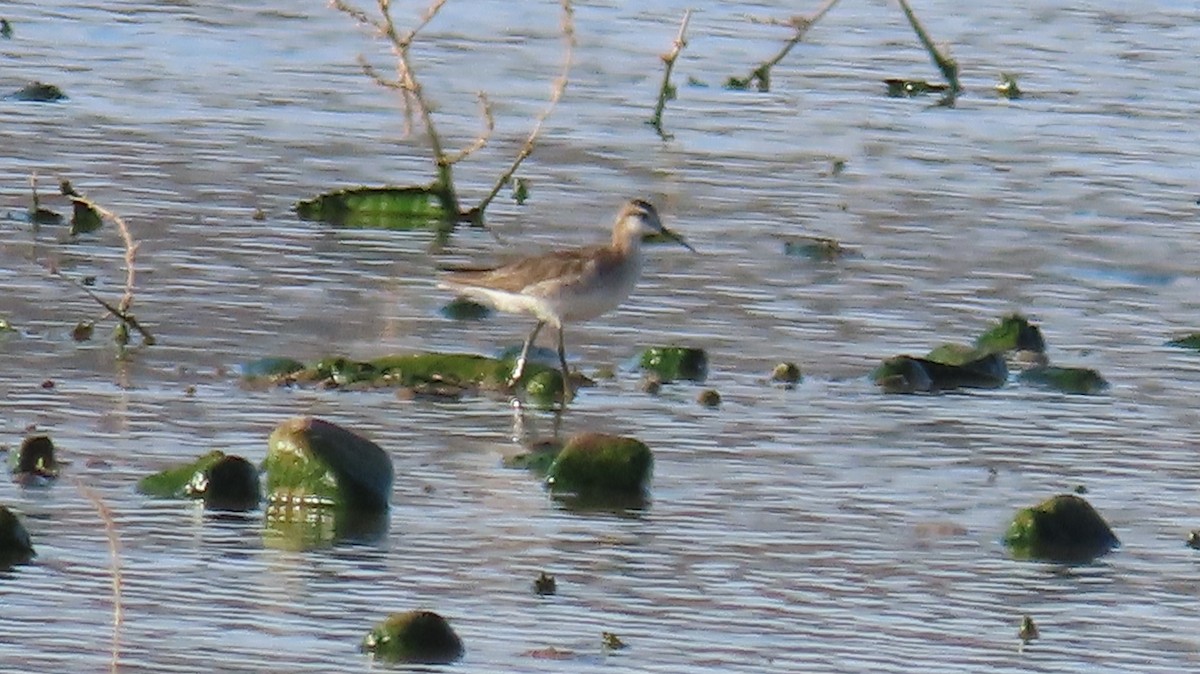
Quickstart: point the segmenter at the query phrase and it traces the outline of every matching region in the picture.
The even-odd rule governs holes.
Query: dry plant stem
[[[922,44],[951,87],[952,95],[961,91],[958,78],[958,66],[956,61],[941,54],[917,18],[906,0],[897,0]]]
[[[124,243],[125,252],[126,278],[123,297],[117,307],[99,297],[92,290],[81,284],[75,284],[118,319],[141,334],[145,344],[153,345],[156,341],[153,335],[141,325],[129,310],[133,302],[133,292],[135,284],[135,259],[138,246],[132,237],[127,224],[120,216],[98,205],[85,197],[76,196],[71,198],[81,201],[105,218],[115,223]]]
[[[808,30],[836,5],[839,0],[828,0],[815,12],[807,17],[801,16],[796,16],[785,22],[774,22],[795,28],[795,32],[792,37],[773,58],[761,64],[751,72],[746,79],[747,83],[757,81],[759,91],[769,91],[770,69],[782,61],[798,43],[802,41]]]
[[[384,77],[363,59],[359,59],[365,73],[381,85],[401,92],[405,106],[405,136],[411,131],[411,120],[414,109],[419,116],[431,148],[437,174],[435,190],[444,210],[448,213],[458,215],[461,211],[453,182],[452,167],[453,163],[446,152],[432,115],[431,109],[425,100],[422,87],[411,65],[409,50],[418,33],[433,19],[448,0],[434,0],[427,8],[414,28],[402,34],[397,28],[391,13],[391,0],[377,0],[380,17],[376,20],[344,0],[332,0],[331,4],[334,8],[351,16],[360,23],[371,27],[390,44],[396,60],[396,78],[392,80]]]
[[[110,570],[112,590],[113,614],[112,637],[110,671],[115,672],[119,671],[121,638],[121,628],[123,624],[123,611],[122,588],[123,588],[120,541],[115,521],[109,508],[99,496],[76,478],[74,482],[79,490],[92,504],[103,523],[108,540],[110,557]]]
[[[522,162],[533,153],[537,139],[546,120],[560,100],[568,84],[568,76],[572,66],[575,43],[575,31],[573,9],[570,0],[560,0],[563,12],[562,29],[566,46],[564,60],[561,72],[554,85],[548,105],[538,116],[530,133],[511,166],[500,176],[488,194],[469,214],[472,221],[481,223],[483,212],[504,186],[510,181]]]
[[[671,91],[670,79],[674,66],[683,49],[687,45],[686,32],[689,23],[692,10],[688,8],[684,14],[679,30],[671,51],[661,57],[665,64],[665,70],[657,102],[653,116],[650,122],[662,137],[666,137],[662,128],[662,114]]]

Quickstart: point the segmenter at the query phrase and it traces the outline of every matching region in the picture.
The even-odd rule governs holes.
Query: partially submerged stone
[[[555,577],[542,571],[534,581],[534,590],[536,594],[545,596],[556,594],[557,586]]]
[[[436,189],[432,186],[413,186],[401,187],[386,186],[382,187],[359,187],[332,191],[295,203],[295,209],[299,217],[305,220],[315,220],[338,226],[358,228],[405,230],[434,226],[444,221],[445,215]]]
[[[564,491],[587,495],[642,495],[648,489],[654,463],[650,447],[635,438],[596,433],[584,433],[571,438],[556,457],[548,472],[547,483],[553,491]]]
[[[553,441],[540,444],[523,453],[507,457],[503,461],[503,465],[507,468],[515,468],[528,470],[543,477],[548,473],[551,466],[563,447],[561,442]]]
[[[17,515],[5,506],[0,506],[0,570],[7,569],[13,566],[29,562],[36,554],[32,545],[30,537]]]
[[[1107,523],[1085,499],[1074,494],[1061,494],[1036,506],[1018,511],[1003,538],[1016,558],[1071,562],[1089,560],[1106,553],[1119,545],[1119,541]]]
[[[703,349],[679,346],[659,346],[646,349],[640,357],[641,369],[652,372],[658,376],[662,382],[670,382],[679,380],[702,381],[706,378],[708,366],[707,354]]]
[[[59,102],[68,98],[58,86],[37,81],[33,81],[4,97],[11,100],[26,102]]]
[[[475,354],[429,352],[425,353],[388,355],[368,361],[359,361],[339,356],[326,357],[313,364],[296,368],[296,361],[284,358],[265,358],[242,367],[248,379],[273,385],[308,384],[344,388],[388,388],[408,389],[419,395],[429,393],[445,399],[480,390],[510,392],[509,380],[514,364],[513,359],[497,359]],[[561,389],[561,377],[557,368],[530,361],[519,384],[536,404],[554,398]],[[586,378],[573,378],[573,383],[587,383]]]
[[[1200,350],[1200,333],[1193,333],[1170,340],[1165,343],[1169,346],[1172,346],[1197,350]]]
[[[55,455],[55,446],[48,436],[39,434],[25,438],[20,448],[10,456],[10,468],[13,481],[25,486],[44,486],[54,481],[59,476],[60,468]]]
[[[416,610],[391,615],[371,630],[362,642],[362,649],[373,654],[377,658],[388,662],[424,664],[448,664],[461,658],[464,652],[462,641],[443,617],[431,611]]]
[[[774,367],[770,377],[771,381],[782,383],[787,387],[792,388],[802,380],[802,374],[799,366],[792,362],[781,362]]]
[[[909,356],[898,356],[886,360],[872,372],[872,380],[887,393],[936,392],[961,388],[999,388],[1007,382],[1007,367],[1001,355],[992,354],[961,365],[950,365],[923,358],[916,358]]]
[[[213,450],[190,462],[173,467],[143,478],[138,482],[136,488],[139,494],[159,498],[185,498],[190,496],[189,486],[197,476],[206,474],[209,469],[226,457],[225,453],[219,450]]]
[[[1010,351],[1031,351],[1039,353],[1045,353],[1045,343],[1039,327],[1030,323],[1027,318],[1020,314],[1014,313],[1002,318],[998,324],[988,330],[976,339],[975,347],[984,353],[1002,353]]]
[[[715,389],[705,389],[698,394],[697,402],[701,405],[706,407],[715,408],[720,406],[722,401],[720,393]]]
[[[375,443],[341,426],[317,418],[299,417],[280,423],[268,438],[268,453],[263,465],[266,476],[268,498],[274,503],[280,502],[342,507],[352,510],[383,511],[389,506],[394,476],[392,461],[386,452]]]
[[[1095,369],[1068,367],[1040,366],[1021,372],[1018,377],[1020,381],[1054,389],[1065,393],[1082,394],[1095,394],[1100,393],[1107,389],[1109,384]]]
[[[257,509],[261,500],[261,493],[258,470],[253,464],[239,456],[225,455],[205,470],[195,473],[185,488],[187,495],[193,498],[203,498],[206,509],[241,512]]]

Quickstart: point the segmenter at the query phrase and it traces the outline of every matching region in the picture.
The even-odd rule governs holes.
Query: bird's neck
[[[640,228],[632,227],[618,226],[613,231],[611,248],[625,255],[639,255],[642,241]]]

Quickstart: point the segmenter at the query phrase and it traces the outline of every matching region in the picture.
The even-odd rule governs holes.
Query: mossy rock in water
[[[1039,366],[1022,372],[1017,376],[1020,381],[1034,384],[1057,390],[1065,393],[1082,394],[1094,394],[1102,392],[1108,388],[1109,384],[1096,370],[1085,368],[1079,368],[1044,366]]]
[[[585,433],[572,437],[558,454],[548,471],[547,483],[553,491],[564,491],[587,495],[643,495],[648,487],[652,473],[653,463],[652,453],[648,446],[634,438],[597,433]]]
[[[385,187],[362,187],[332,191],[295,203],[295,210],[301,219],[319,221],[338,226],[358,228],[405,230],[429,227],[443,222],[444,216],[435,188],[431,186]]]
[[[60,88],[55,85],[35,81],[27,84],[20,89],[9,94],[5,98],[18,101],[29,102],[56,102],[66,100],[67,97]]]
[[[640,357],[640,368],[655,373],[664,383],[679,380],[702,381],[707,377],[708,362],[707,355],[704,349],[678,346],[660,346],[647,348]]]
[[[1200,350],[1200,333],[1194,333],[1167,341],[1165,345],[1198,350]]]
[[[207,509],[241,512],[256,509],[261,501],[261,493],[258,470],[252,463],[239,456],[225,455],[205,470],[195,473],[185,488],[187,495],[193,498],[202,498]]]
[[[20,448],[10,455],[10,468],[13,480],[24,486],[42,486],[51,483],[58,477],[60,468],[55,455],[55,446],[47,435],[36,435],[25,438]]]
[[[988,330],[977,339],[975,343],[977,349],[982,353],[1001,353],[1011,351],[1031,351],[1039,353],[1045,353],[1045,343],[1039,327],[1030,323],[1024,316],[1014,313],[1002,318],[998,324]]]
[[[197,475],[203,476],[213,466],[226,457],[223,451],[213,450],[190,462],[168,469],[141,479],[137,484],[137,493],[158,498],[184,498],[190,496],[189,486]]]
[[[1007,367],[1002,357],[996,353],[961,365],[950,365],[922,358],[899,356],[886,360],[871,373],[872,380],[887,393],[935,392],[960,388],[998,388],[1007,382]]]
[[[947,343],[939,346],[930,351],[924,359],[948,365],[962,366],[985,356],[990,355],[973,346],[959,344]]]
[[[798,365],[792,362],[781,362],[773,368],[769,379],[773,382],[783,383],[788,388],[794,388],[802,379],[802,373]]]
[[[353,510],[379,511],[388,509],[394,476],[392,461],[386,452],[375,443],[333,423],[309,417],[299,417],[280,423],[268,438],[268,453],[263,465],[266,476],[268,498],[275,503],[283,502],[341,507]]]
[[[29,562],[36,554],[32,545],[30,537],[17,515],[5,506],[0,506],[0,569],[7,569],[13,566]]]
[[[528,470],[540,476],[546,475],[563,447],[561,442],[554,441],[544,443],[531,448],[530,451],[507,457],[502,462],[506,468],[511,468]]]
[[[1107,523],[1085,499],[1074,494],[1062,494],[1054,497],[1036,506],[1018,511],[1003,538],[1015,557],[1025,559],[1042,559],[1054,561],[1086,561],[1103,554],[1118,546],[1119,541]]]
[[[424,664],[448,664],[461,658],[464,652],[462,641],[443,617],[431,611],[417,610],[391,615],[371,630],[362,642],[362,650],[372,653],[376,658],[390,662]]]

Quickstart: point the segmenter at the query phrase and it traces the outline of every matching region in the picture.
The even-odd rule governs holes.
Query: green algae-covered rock
[[[444,215],[436,188],[421,186],[399,187],[385,186],[381,187],[361,187],[332,191],[295,203],[295,209],[300,218],[307,220],[316,220],[339,226],[358,228],[401,230],[430,227],[441,223]]]
[[[1166,343],[1168,346],[1172,346],[1191,349],[1200,350],[1200,333],[1194,333],[1167,341]]]
[[[189,485],[197,476],[206,474],[209,469],[227,456],[221,450],[213,450],[191,462],[177,466],[143,478],[137,484],[137,493],[158,498],[182,498],[190,496]]]
[[[1102,392],[1108,388],[1109,384],[1096,370],[1084,368],[1040,366],[1021,372],[1018,377],[1020,381],[1047,387],[1066,393],[1083,394],[1094,394]]]
[[[1054,497],[1036,506],[1018,511],[1003,538],[1015,557],[1025,559],[1043,559],[1055,561],[1085,561],[1103,554],[1119,545],[1119,541],[1106,522],[1086,500],[1074,494],[1062,494]]]
[[[508,383],[515,361],[509,358],[496,359],[474,354],[441,353],[392,354],[368,361],[359,361],[339,356],[326,357],[311,365],[295,369],[295,361],[283,358],[266,358],[242,367],[249,380],[271,384],[315,384],[333,387],[358,388],[376,388],[391,387],[432,393],[441,398],[455,397],[466,391],[511,391]],[[558,398],[562,389],[561,376],[556,368],[529,361],[521,385],[536,405]]]
[[[1040,330],[1037,326],[1030,323],[1024,316],[1014,313],[1002,318],[998,324],[988,330],[978,338],[975,343],[976,348],[985,353],[1000,353],[1010,351],[1030,351],[1041,353],[1045,352],[1045,343]]]
[[[998,388],[1007,382],[1007,368],[1003,358],[995,353],[961,365],[950,365],[923,358],[915,358],[908,356],[898,356],[886,360],[872,372],[871,377],[885,392],[896,393],[935,392],[960,388]]]
[[[19,450],[10,456],[10,468],[13,480],[24,486],[44,486],[52,482],[58,477],[60,468],[56,458],[54,444],[47,435],[37,435],[25,438]]]
[[[258,470],[253,464],[240,456],[226,455],[204,470],[195,473],[185,488],[187,495],[196,498],[203,498],[206,508],[213,510],[236,511],[240,512],[256,509],[261,501],[261,493]]]
[[[640,368],[655,373],[664,383],[678,380],[703,381],[707,375],[708,361],[706,353],[703,349],[678,346],[661,346],[645,349],[640,358]]]
[[[585,433],[572,437],[561,450],[548,471],[547,484],[555,491],[564,491],[585,494],[608,493],[618,495],[632,495],[643,494],[648,487],[652,472],[653,460],[651,450],[642,442],[633,438],[596,433]]]
[[[413,611],[393,614],[371,630],[362,642],[362,649],[385,661],[424,664],[447,664],[460,659],[464,652],[463,643],[445,619],[432,611]]]
[[[770,376],[770,381],[784,384],[788,388],[794,388],[802,379],[802,374],[798,365],[792,362],[781,362],[774,367]]]
[[[268,497],[271,501],[336,506],[357,510],[379,511],[387,509],[390,501],[394,472],[390,456],[375,443],[333,423],[309,417],[299,417],[281,423],[268,438],[268,453],[263,465],[266,476]]]
[[[32,545],[30,537],[17,515],[4,506],[0,506],[0,569],[7,569],[13,566],[29,562],[36,554]]]
[[[557,441],[543,443],[530,449],[529,451],[504,458],[502,463],[507,468],[512,468],[528,470],[540,476],[545,476],[563,447],[562,443]]]
[[[946,343],[939,346],[930,351],[924,358],[928,360],[948,365],[960,366],[976,360],[989,354],[974,347],[961,344]]]

